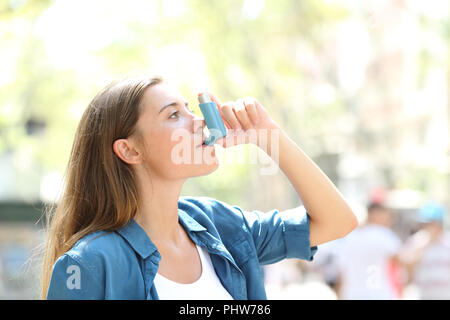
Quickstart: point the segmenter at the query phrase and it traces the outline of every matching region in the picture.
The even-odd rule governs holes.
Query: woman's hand
[[[226,102],[222,104],[213,94],[208,93],[212,99],[217,105],[221,116],[227,129],[227,137],[216,140],[216,143],[225,148],[240,144],[252,143],[259,146],[263,142],[273,129],[279,129],[279,127],[271,117],[266,109],[253,97],[247,97],[233,101]]]
[[[308,213],[310,220],[310,245],[314,246],[343,237],[357,227],[358,222],[353,212],[335,186],[320,169],[280,127],[276,124],[262,105],[255,99],[250,97],[231,102],[221,104],[215,96],[210,94],[211,99],[216,102],[225,125],[229,129],[226,137],[216,141],[224,147],[246,143],[255,143],[254,136],[256,131],[256,144],[262,149],[275,161],[294,187]],[[260,131],[265,132],[265,137],[259,135]],[[274,132],[274,140],[270,139]]]

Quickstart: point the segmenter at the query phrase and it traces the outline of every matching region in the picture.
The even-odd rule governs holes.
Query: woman
[[[184,98],[168,83],[160,78],[135,77],[115,82],[103,89],[93,100],[84,113],[77,130],[67,169],[66,185],[62,198],[49,221],[49,230],[44,261],[42,295],[49,299],[266,299],[260,264],[267,264],[294,257],[311,260],[319,244],[345,236],[357,226],[357,220],[345,201],[330,181],[273,120],[263,106],[256,99],[248,98],[222,104],[211,94],[212,99],[216,102],[230,134],[216,142],[224,147],[229,147],[243,141],[249,143],[247,131],[267,132],[267,138],[252,141],[275,159],[296,190],[308,213],[301,214],[297,211],[245,212],[239,208],[208,197],[179,197],[183,184],[187,178],[209,174],[218,168],[213,146],[202,145],[204,121],[189,110]],[[181,144],[172,137],[178,132],[185,132],[191,139],[183,141],[183,152],[193,151],[191,157],[199,153],[216,161],[174,161],[174,150]],[[278,133],[276,156],[271,149],[273,132]]]

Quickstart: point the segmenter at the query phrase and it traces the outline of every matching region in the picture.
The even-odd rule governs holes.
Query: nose
[[[204,119],[196,115],[194,119],[193,120],[193,133],[194,137],[198,137],[199,141],[203,142],[205,139],[206,134],[205,133],[204,128],[206,127],[206,123]]]
[[[193,133],[196,134],[200,134],[197,132],[201,132],[202,134],[204,127],[205,129],[206,124],[205,120],[201,117],[196,115],[195,116],[193,119]]]

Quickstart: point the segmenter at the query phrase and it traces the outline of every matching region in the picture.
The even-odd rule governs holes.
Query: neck
[[[137,175],[139,193],[141,197],[139,208],[134,219],[146,232],[153,242],[165,242],[178,243],[181,237],[180,230],[180,226],[178,220],[178,200],[184,181],[185,180],[168,180],[162,179],[154,175],[151,178]]]

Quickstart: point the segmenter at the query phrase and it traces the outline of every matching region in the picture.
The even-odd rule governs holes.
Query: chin
[[[167,168],[165,168],[164,172],[170,172],[170,174],[164,174],[164,178],[168,180],[176,180],[185,179],[202,176],[208,175],[218,169],[219,165],[217,162],[216,164],[186,165],[178,166]]]
[[[193,166],[190,177],[194,177],[208,175],[217,170],[219,166],[219,164],[217,158],[215,160],[216,162],[212,164],[208,164],[196,165]]]
[[[169,163],[175,164],[175,167],[167,168],[163,169],[164,172],[171,172],[177,176],[171,178],[185,178],[201,176],[207,175],[215,171],[219,166],[219,161],[215,154],[215,150],[214,147],[205,147],[201,149],[198,148],[191,150],[185,158],[183,153],[175,154],[176,158],[172,157]]]

